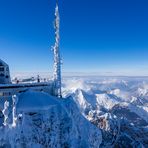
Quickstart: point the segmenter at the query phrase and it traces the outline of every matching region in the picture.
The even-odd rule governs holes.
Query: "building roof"
[[[7,64],[2,60],[0,58],[0,66],[8,66],[8,64]]]

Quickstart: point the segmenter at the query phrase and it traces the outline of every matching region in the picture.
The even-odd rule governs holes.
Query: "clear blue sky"
[[[61,35],[60,48],[63,59],[63,72],[95,72],[118,75],[116,74],[129,75],[148,75],[148,0],[60,0],[61,30]],[[55,0],[0,0],[0,58],[9,63],[12,72],[29,71],[52,71],[52,53],[49,48],[54,44],[54,31],[52,26],[53,24]]]

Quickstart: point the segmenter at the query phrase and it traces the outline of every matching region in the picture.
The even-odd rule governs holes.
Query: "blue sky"
[[[59,0],[61,21],[61,28],[60,33],[61,37],[60,44],[61,53],[63,58],[63,72],[85,72],[90,73],[97,72],[101,74],[116,75],[148,75],[148,0]],[[53,24],[55,0],[0,0],[0,58],[6,61],[10,66],[12,72],[36,72],[38,71],[43,72],[52,71],[52,63],[53,57],[50,48],[54,43],[54,35]]]

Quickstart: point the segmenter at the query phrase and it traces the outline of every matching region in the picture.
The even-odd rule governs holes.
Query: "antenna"
[[[55,33],[55,43],[53,48],[54,54],[54,75],[53,73],[54,77],[54,95],[60,98],[61,98],[61,57],[59,47],[60,34],[59,36],[60,28],[60,22],[59,11],[58,4],[58,0],[56,0],[55,16],[55,21],[54,25]]]

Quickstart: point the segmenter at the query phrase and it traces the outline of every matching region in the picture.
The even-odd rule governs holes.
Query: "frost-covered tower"
[[[56,3],[55,14],[55,26],[54,24],[55,32],[55,44],[53,48],[54,54],[54,95],[60,98],[61,96],[61,58],[59,48],[59,40],[60,38],[59,34],[60,24],[59,11],[58,6],[58,2]]]

